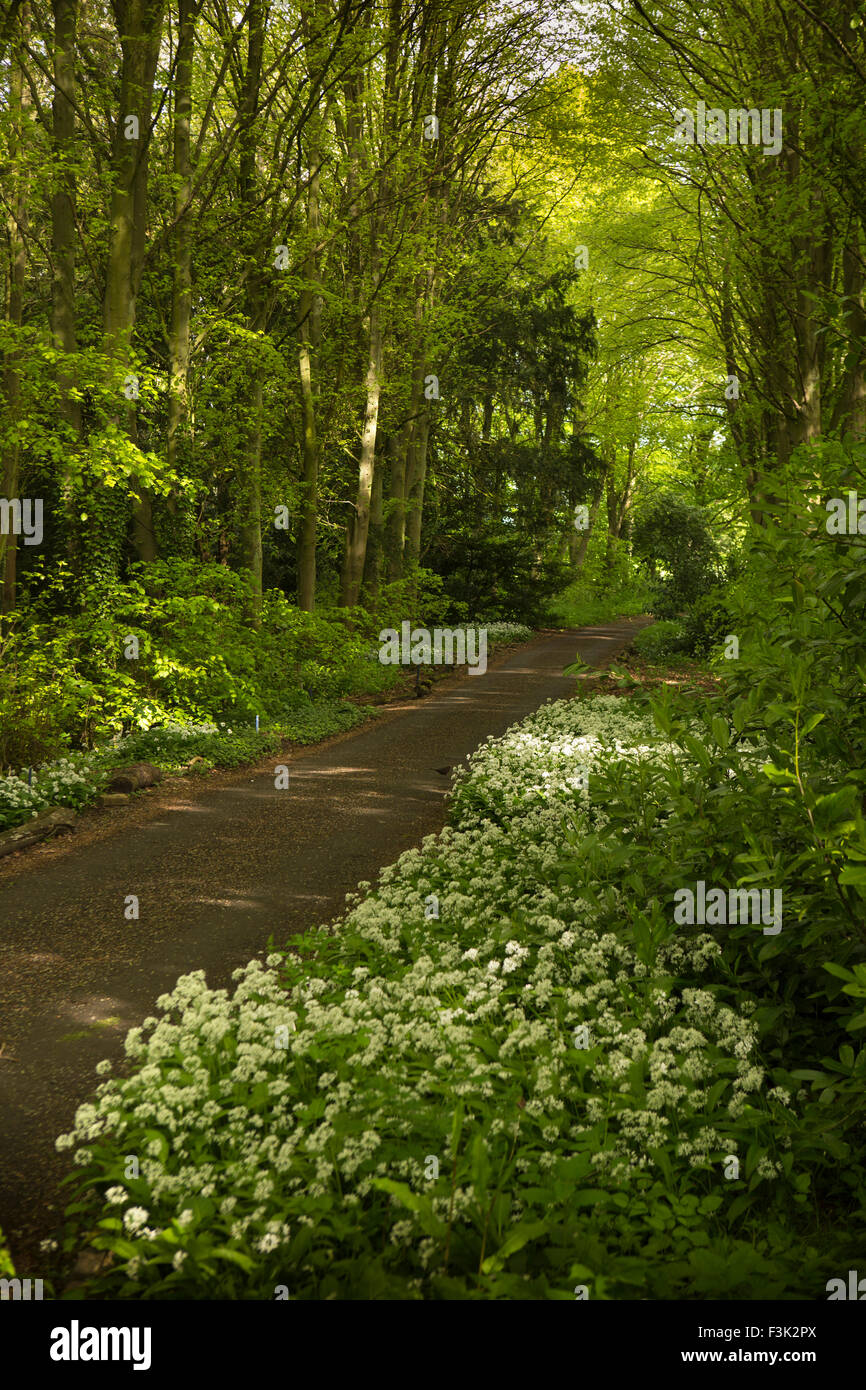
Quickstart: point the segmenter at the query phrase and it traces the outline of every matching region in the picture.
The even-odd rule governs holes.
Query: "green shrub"
[[[379,631],[408,619],[415,625],[441,626],[441,581],[421,570],[414,580],[384,586],[373,608],[331,609],[312,614],[301,611],[277,590],[264,594],[259,629],[248,623],[249,590],[246,578],[218,565],[196,566],[176,559],[134,567],[128,582],[102,580],[84,587],[71,610],[65,593],[69,576],[59,567],[37,603],[22,602],[3,644],[0,680],[0,766],[28,766],[66,747],[91,748],[111,737],[163,725],[251,726],[257,718],[272,726],[296,727],[305,738],[320,725],[329,733],[350,727],[358,718],[338,703],[344,695],[386,692],[406,673],[376,661]],[[490,646],[530,632],[521,626],[492,624],[489,633]]]
[[[733,617],[727,598],[726,588],[717,587],[698,598],[688,611],[682,625],[685,650],[696,657],[705,657],[733,631]]]
[[[15,1278],[15,1270],[10,1251],[3,1235],[2,1229],[0,1229],[0,1276],[4,1277]]]
[[[653,662],[662,660],[683,651],[685,647],[683,623],[678,620],[660,620],[638,632],[633,641],[633,646],[640,655]]]
[[[633,553],[645,564],[653,596],[652,611],[658,618],[673,618],[690,606],[704,593],[718,584],[723,574],[723,561],[704,508],[695,506],[672,494],[664,494],[654,499],[643,508],[632,528]]]
[[[111,735],[173,722],[251,725],[256,716],[276,723],[298,698],[329,701],[350,692],[384,688],[394,677],[388,668],[372,666],[367,657],[372,631],[370,615],[337,612],[327,615],[303,613],[275,591],[264,595],[260,630],[251,627],[245,617],[249,592],[244,579],[219,565],[197,568],[177,560],[137,567],[128,583],[103,581],[85,588],[78,610],[56,617],[57,594],[53,589],[30,608],[23,604],[5,644],[3,682],[6,706],[0,713],[0,746],[7,764],[26,764],[35,752],[69,742],[87,748]]]
[[[547,622],[560,626],[581,627],[610,622],[619,617],[641,615],[649,611],[651,600],[648,586],[641,581],[629,580],[618,586],[598,585],[586,579],[579,579],[571,584],[550,604],[546,617]]]

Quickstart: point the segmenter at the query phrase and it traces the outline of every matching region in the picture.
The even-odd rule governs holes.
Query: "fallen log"
[[[28,847],[54,834],[69,833],[73,831],[76,819],[76,812],[67,807],[57,807],[40,812],[28,821],[7,831],[0,833],[0,858]]]
[[[112,775],[106,789],[108,793],[124,793],[128,794],[141,789],[153,786],[162,781],[164,777],[162,770],[146,762],[132,764],[126,768],[116,770]]]

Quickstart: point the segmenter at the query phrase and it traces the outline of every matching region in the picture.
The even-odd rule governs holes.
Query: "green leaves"
[[[436,1216],[433,1210],[432,1199],[429,1195],[415,1193],[407,1184],[384,1178],[374,1178],[371,1185],[377,1190],[388,1193],[395,1197],[402,1207],[418,1215],[422,1231],[437,1240],[443,1240],[447,1234],[447,1224]]]
[[[496,1253],[486,1258],[482,1264],[482,1271],[486,1276],[504,1268],[507,1259],[529,1243],[546,1235],[548,1227],[544,1220],[531,1223],[522,1223],[515,1227]]]

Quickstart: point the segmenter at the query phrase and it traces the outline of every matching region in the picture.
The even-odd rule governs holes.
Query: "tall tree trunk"
[[[304,265],[304,285],[299,302],[298,357],[302,414],[302,472],[299,528],[297,548],[298,604],[303,611],[313,612],[315,607],[317,567],[318,485],[320,448],[318,433],[316,399],[313,381],[313,354],[319,343],[320,322],[318,289],[320,272],[318,244],[320,225],[320,166],[321,160],[319,118],[317,112],[310,124],[311,134],[309,153],[310,177],[307,198],[307,226],[308,250]]]
[[[52,105],[52,126],[55,184],[51,203],[53,276],[52,283],[52,334],[54,346],[61,356],[56,368],[61,414],[69,435],[67,448],[73,451],[79,446],[82,427],[81,406],[73,396],[74,376],[64,363],[63,356],[78,351],[75,302],[76,236],[75,222],[77,193],[75,174],[72,166],[75,150],[75,76],[74,61],[79,0],[52,0],[54,26],[53,71],[55,92]],[[67,557],[75,573],[79,568],[77,537],[78,526],[70,469],[65,467],[61,476],[60,486],[66,533]]]
[[[262,599],[262,491],[261,482],[263,389],[260,372],[256,371],[254,375],[244,471],[244,520],[240,528],[241,550],[251,586],[251,597],[248,618],[254,628],[260,627]],[[255,218],[257,121],[261,94],[265,21],[264,0],[250,0],[248,11],[248,34],[247,59],[241,107],[239,180],[241,202],[247,209],[246,224],[253,227]],[[266,315],[261,248],[257,248],[260,256],[248,267],[245,291],[247,317],[250,329],[257,334],[263,333],[266,326]]]
[[[428,443],[431,424],[429,406],[422,413],[410,456],[410,467],[407,485],[407,531],[405,553],[405,564],[410,574],[414,573],[420,561],[424,494],[426,481]]]
[[[246,514],[240,529],[241,549],[245,566],[251,582],[251,604],[248,616],[253,627],[259,629],[261,622],[263,563],[262,544],[262,496],[261,483],[263,388],[261,379],[258,374],[253,385],[246,455],[248,472],[246,498]]]
[[[146,228],[149,153],[154,81],[162,34],[166,0],[114,0],[113,8],[122,52],[119,111],[115,129],[113,157],[113,184],[110,208],[110,237],[103,312],[103,340],[106,354],[123,367],[127,367],[136,313],[136,298],[143,268]],[[133,541],[139,560],[153,560],[156,554],[151,498],[141,482],[133,482]],[[118,410],[117,419],[124,419],[131,437],[135,437],[135,404],[130,400],[126,410]],[[127,138],[129,117],[138,119],[138,138]]]
[[[388,35],[382,93],[384,112],[375,205],[370,209],[370,250],[369,295],[366,325],[368,349],[365,382],[365,405],[358,468],[358,482],[354,511],[348,526],[342,578],[341,603],[351,607],[358,602],[363,577],[370,520],[370,507],[375,461],[383,362],[383,328],[380,298],[383,282],[381,231],[383,211],[387,205],[391,186],[390,159],[395,147],[398,129],[397,69],[402,21],[402,0],[389,0]],[[368,100],[374,100],[374,88],[368,84]]]
[[[615,479],[616,459],[613,453],[610,461],[605,480],[606,494],[606,505],[608,524],[604,563],[606,572],[610,572],[613,565],[614,543],[617,538],[616,525],[617,506],[616,502]]]
[[[492,427],[494,400],[493,392],[489,385],[488,385],[483,398],[483,416],[481,441],[483,445],[489,445]]]
[[[634,457],[636,445],[636,440],[631,440],[628,447],[626,480],[617,510],[616,527],[616,538],[621,538],[628,513],[632,504],[636,479],[634,464]]]
[[[572,549],[571,555],[573,570],[573,578],[577,578],[580,574],[584,565],[590,539],[594,530],[596,520],[605,489],[605,475],[599,481],[591,505],[588,518],[588,526],[584,531],[573,533],[576,543]]]
[[[172,301],[169,346],[169,392],[167,406],[167,468],[173,480],[183,461],[189,426],[189,402],[188,389],[190,358],[192,284],[192,227],[190,213],[192,194],[191,127],[195,31],[201,0],[179,0],[177,61],[174,103],[173,170],[175,180]],[[178,492],[174,481],[167,502],[169,516],[177,518]]]
[[[392,434],[388,441],[388,515],[384,525],[384,567],[386,579],[392,583],[402,577],[403,549],[405,539],[406,475],[406,457],[412,425],[408,420],[399,432]]]
[[[22,326],[26,265],[27,181],[25,144],[30,95],[24,72],[24,47],[28,40],[30,26],[29,5],[21,9],[17,31],[13,31],[10,58],[9,95],[11,153],[9,209],[7,217],[7,231],[10,256],[6,317],[14,327]],[[21,348],[14,348],[5,356],[3,377],[8,433],[3,449],[2,485],[4,499],[18,499],[20,480],[20,444],[17,436],[21,407]],[[0,571],[2,575],[2,612],[5,616],[15,609],[17,594],[17,537],[12,528],[7,534],[0,533]]]
[[[370,600],[375,600],[378,596],[381,579],[383,544],[383,518],[384,456],[380,456],[374,465],[372,493],[371,492],[369,532],[364,572],[364,587]]]
[[[418,343],[412,375],[407,417],[398,435],[392,436],[389,442],[390,474],[389,483],[389,513],[385,533],[386,577],[393,582],[402,578],[406,530],[406,514],[409,461],[424,390],[425,364],[422,345],[426,292],[426,285],[416,293],[414,326],[416,339]]]
[[[353,606],[358,602],[364,567],[370,519],[370,503],[373,479],[381,384],[382,356],[382,337],[378,304],[374,303],[370,308],[369,325],[369,349],[366,379],[366,401],[359,460],[358,485],[353,518],[349,524],[343,570],[341,603],[345,606]]]
[[[316,584],[316,545],[317,541],[319,449],[309,336],[309,325],[299,328],[299,371],[301,387],[302,417],[302,489],[297,557],[298,577],[298,604],[301,610],[313,613],[315,606]]]

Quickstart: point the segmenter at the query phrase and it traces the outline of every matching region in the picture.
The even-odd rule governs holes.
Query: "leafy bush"
[[[530,533],[516,530],[514,524],[489,522],[485,528],[436,535],[431,546],[430,562],[440,574],[447,577],[450,603],[449,616],[478,611],[482,607],[495,618],[535,625],[541,620],[551,595],[561,588],[567,576],[567,568],[552,558],[539,567],[536,541]]]
[[[248,595],[245,579],[218,565],[196,569],[178,560],[138,567],[129,583],[101,581],[82,594],[79,608],[57,621],[53,589],[30,609],[21,609],[4,649],[4,684],[16,719],[34,720],[31,712],[40,709],[56,743],[62,739],[88,747],[109,734],[171,722],[252,723],[256,715],[276,722],[297,696],[329,700],[355,689],[382,688],[391,673],[373,670],[365,657],[370,635],[368,614],[366,633],[350,617],[303,614],[279,593],[265,594],[260,631],[253,628],[245,618]],[[0,745],[12,750],[15,734],[0,715]],[[134,648],[130,639],[138,642],[138,656],[127,657]]]
[[[77,606],[58,617],[67,577],[60,566],[37,604],[21,607],[5,640],[0,688],[0,766],[26,766],[68,746],[90,748],[109,737],[162,725],[250,726],[256,718],[308,740],[319,726],[326,734],[350,727],[359,718],[338,702],[346,694],[383,692],[400,680],[401,671],[369,659],[382,627],[399,625],[405,619],[431,627],[442,606],[437,578],[420,571],[414,586],[407,581],[385,587],[374,608],[337,609],[311,614],[299,610],[278,591],[265,593],[259,630],[246,621],[249,593],[245,578],[219,565],[199,567],[173,559],[135,567],[129,582],[99,580],[78,596]],[[529,636],[528,628],[492,623],[487,636],[490,644]]]
[[[186,767],[194,757],[203,760],[205,770],[216,767],[228,769],[257,762],[281,747],[285,738],[301,744],[313,743],[355,727],[373,715],[373,711],[338,700],[300,701],[287,711],[279,726],[271,729],[221,729],[212,724],[190,725],[167,723],[111,742],[88,753],[73,753],[30,770],[32,778],[14,773],[0,778],[0,831],[21,824],[42,810],[59,804],[79,808],[95,800],[109,780],[110,769],[145,760],[165,770],[175,772]]]
[[[717,587],[702,595],[695,601],[685,616],[682,626],[685,650],[698,657],[705,657],[733,631],[733,618],[727,598],[727,589]]]
[[[600,587],[585,579],[579,579],[567,587],[549,606],[544,619],[552,624],[571,627],[580,627],[609,622],[619,617],[640,615],[649,611],[651,596],[645,583],[629,580],[621,585]]]
[[[116,765],[141,761],[149,761],[166,770],[182,767],[195,757],[203,758],[210,766],[228,768],[256,762],[281,746],[281,735],[275,730],[237,729],[219,729],[213,725],[184,725],[170,724],[118,740],[111,751],[111,762]]]
[[[638,652],[649,661],[660,661],[685,650],[684,625],[680,620],[659,620],[637,633],[632,644]]]
[[[723,576],[722,558],[705,511],[671,494],[664,494],[650,502],[635,521],[632,532],[633,553],[645,563],[653,595],[652,611],[659,618],[672,618],[693,604],[704,593],[718,585]]]

